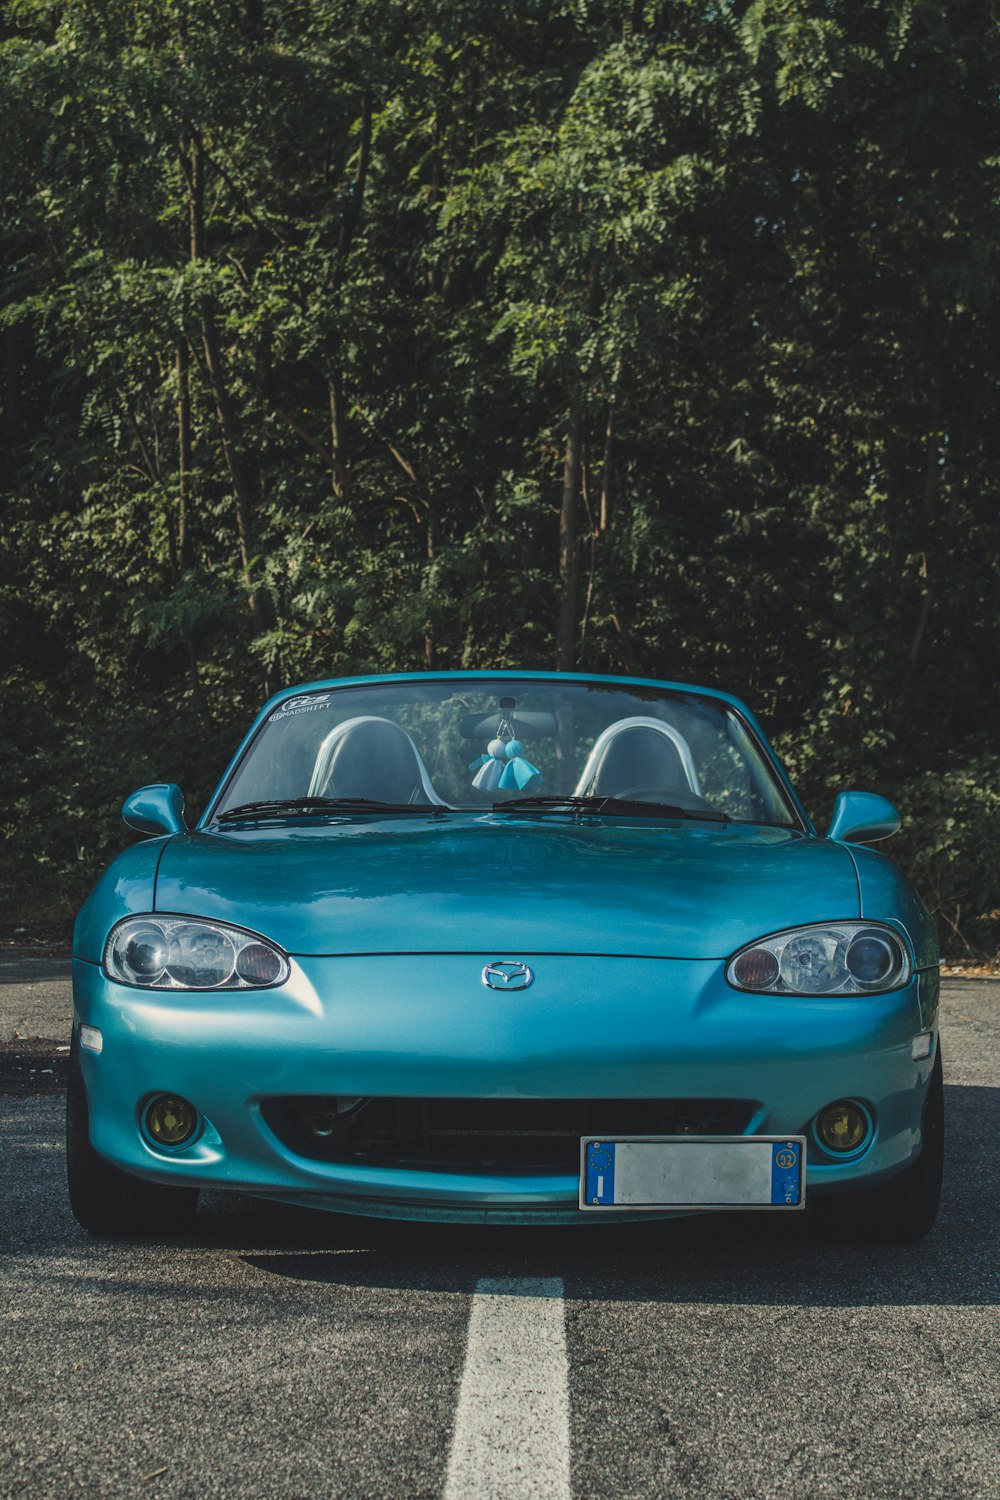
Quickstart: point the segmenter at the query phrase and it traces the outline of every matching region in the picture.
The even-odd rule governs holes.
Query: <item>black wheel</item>
[[[177,1234],[191,1224],[197,1208],[198,1192],[196,1188],[161,1186],[127,1174],[101,1158],[90,1143],[88,1105],[74,1036],[68,1075],[66,1121],[66,1158],[70,1204],[76,1219],[91,1234],[99,1236],[144,1236]]]
[[[855,1243],[913,1243],[924,1237],[934,1224],[937,1214],[942,1182],[944,1155],[944,1102],[941,1057],[938,1049],[923,1109],[921,1152],[916,1162],[878,1186],[856,1192],[834,1193],[814,1199],[811,1208],[817,1222],[828,1237]]]

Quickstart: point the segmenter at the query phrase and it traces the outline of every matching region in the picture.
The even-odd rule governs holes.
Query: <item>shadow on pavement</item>
[[[808,1216],[720,1214],[626,1226],[601,1223],[561,1228],[459,1227],[352,1218],[288,1211],[285,1233],[299,1223],[304,1241],[243,1256],[245,1263],[266,1275],[346,1287],[470,1291],[480,1276],[562,1276],[568,1298],[685,1303],[733,1302],[781,1307],[903,1304],[990,1305],[1000,1302],[1000,1279],[992,1246],[1000,1203],[1000,1088],[947,1086],[949,1152],[942,1209],[935,1230],[919,1245],[862,1248],[829,1244],[814,1229]],[[223,1215],[214,1220],[221,1238],[230,1238]]]
[[[70,980],[72,976],[72,961],[62,953],[27,953],[21,950],[7,951],[0,949],[0,985],[34,983],[45,983]]]
[[[263,1274],[346,1287],[470,1291],[480,1276],[563,1276],[568,1296],[582,1299],[825,1305],[904,1303],[991,1304],[1000,1301],[1000,1282],[988,1230],[1000,1217],[1000,1089],[950,1086],[946,1090],[950,1148],[943,1205],[935,1231],[920,1245],[863,1249],[824,1243],[806,1215],[710,1215],[629,1226],[589,1222],[578,1227],[533,1229],[420,1224],[286,1210],[269,1224],[285,1243],[242,1259]],[[210,1204],[199,1238],[233,1242],[239,1232],[230,1214]],[[260,1205],[249,1208],[260,1226]]]
[[[944,1199],[936,1229],[918,1246],[863,1248],[829,1244],[813,1227],[808,1216],[720,1214],[635,1225],[593,1223],[563,1228],[436,1225],[355,1217],[291,1208],[245,1197],[206,1193],[194,1232],[169,1246],[91,1240],[72,1222],[65,1200],[60,1143],[53,1139],[54,1101],[32,1100],[4,1145],[9,1154],[4,1177],[26,1182],[20,1206],[10,1185],[5,1192],[14,1240],[6,1250],[55,1258],[86,1257],[89,1283],[113,1287],[127,1261],[129,1273],[120,1286],[178,1299],[206,1297],[205,1284],[185,1284],[184,1261],[219,1251],[244,1267],[238,1286],[227,1275],[225,1295],[250,1302],[296,1282],[329,1287],[332,1296],[355,1289],[467,1294],[480,1278],[560,1276],[569,1299],[687,1304],[736,1304],[770,1306],[994,1305],[1000,1302],[1000,1277],[993,1245],[1000,1212],[1000,1088],[950,1085],[945,1088],[949,1131]],[[143,1280],[141,1267],[154,1257],[158,1275]],[[28,1196],[43,1209],[32,1221]]]

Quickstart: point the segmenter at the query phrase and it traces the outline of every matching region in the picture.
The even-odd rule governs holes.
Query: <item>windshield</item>
[[[289,803],[288,813],[322,815],[327,798],[363,810],[360,798],[406,808],[482,810],[528,798],[545,798],[550,811],[556,798],[610,798],[673,809],[673,815],[714,813],[732,821],[798,826],[798,822],[772,770],[743,720],[722,701],[695,693],[616,683],[499,679],[489,680],[394,681],[313,691],[285,700],[268,716],[236,768],[214,811],[215,818],[255,804]],[[281,815],[281,807],[265,806],[259,815]]]

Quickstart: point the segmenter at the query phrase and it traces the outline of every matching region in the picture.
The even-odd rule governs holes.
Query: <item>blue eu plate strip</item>
[[[802,1168],[801,1157],[801,1148],[798,1142],[777,1142],[772,1144],[771,1204],[794,1205],[800,1201]]]
[[[586,1194],[588,1203],[596,1205],[614,1203],[615,1160],[615,1144],[588,1140],[586,1148]]]

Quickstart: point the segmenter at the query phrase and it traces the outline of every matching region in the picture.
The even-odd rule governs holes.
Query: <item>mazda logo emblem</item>
[[[534,976],[530,967],[522,962],[498,960],[484,967],[481,977],[483,985],[495,990],[507,991],[524,990],[532,984]]]

